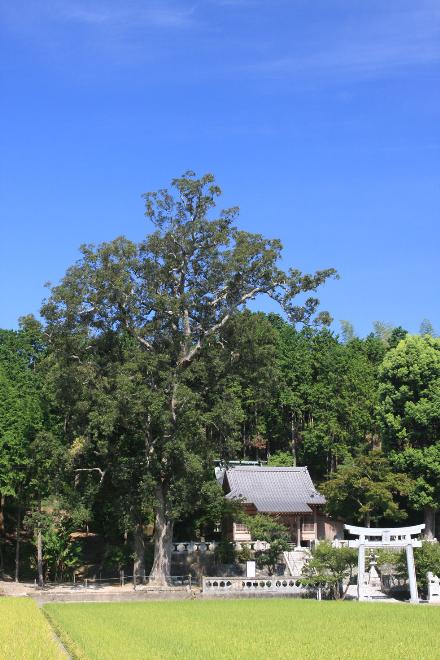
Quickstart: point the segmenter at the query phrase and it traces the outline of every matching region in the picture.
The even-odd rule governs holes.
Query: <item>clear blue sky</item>
[[[56,282],[77,256],[79,243],[104,241],[123,233],[136,240],[147,230],[140,193],[165,186],[171,178],[189,169],[214,172],[224,191],[224,204],[241,206],[241,227],[283,239],[286,263],[307,270],[336,266],[342,279],[323,288],[320,299],[336,320],[349,319],[361,335],[368,333],[375,318],[417,331],[424,316],[440,331],[438,262],[440,245],[440,4],[435,0],[165,0],[0,0],[0,91],[1,95],[0,176],[1,243],[0,248],[0,327],[15,327],[19,315],[38,312],[46,281]]]

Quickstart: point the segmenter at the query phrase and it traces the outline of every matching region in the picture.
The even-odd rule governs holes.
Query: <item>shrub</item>
[[[331,598],[337,599],[345,597],[353,572],[353,568],[357,565],[357,551],[348,547],[335,548],[328,541],[319,543],[311,552],[310,558],[303,569],[303,576],[301,581],[304,585],[316,587],[327,587]]]
[[[425,592],[427,591],[427,573],[430,572],[440,576],[440,543],[428,541],[424,541],[421,547],[414,550],[414,555],[416,574],[418,587]],[[404,550],[399,556],[398,569],[399,574],[403,577],[407,577],[407,569],[406,554]]]
[[[237,560],[241,563],[246,563],[246,562],[251,560],[254,558],[254,554],[252,551],[248,546],[243,546],[236,554]]]
[[[270,546],[268,549],[255,552],[255,556],[258,566],[262,568],[266,567],[271,576],[274,572],[280,553],[289,549],[289,538],[287,528],[274,517],[262,514],[258,514],[254,516],[243,516],[241,520],[248,528],[253,539],[267,542]]]
[[[220,541],[215,550],[215,558],[218,563],[224,564],[228,564],[235,563],[235,553],[233,544],[227,540]]]

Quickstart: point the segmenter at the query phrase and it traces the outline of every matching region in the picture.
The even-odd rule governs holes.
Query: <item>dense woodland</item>
[[[100,246],[83,246],[81,259],[71,267],[43,304],[40,322],[30,316],[20,320],[20,330],[0,330],[0,573],[18,578],[39,573],[49,579],[64,579],[83,563],[84,539],[88,534],[100,539],[101,563],[109,572],[134,561],[134,569],[141,577],[148,568],[159,583],[170,573],[169,539],[218,536],[226,505],[214,476],[214,460],[266,460],[272,465],[306,465],[327,499],[330,515],[366,524],[426,521],[428,538],[434,536],[436,512],[440,506],[440,340],[427,320],[416,336],[379,322],[367,338],[358,338],[349,322],[342,322],[340,335],[330,329],[331,315],[320,311],[314,293],[335,271],[328,269],[306,276],[296,270],[280,271],[281,244],[235,228],[236,209],[222,210],[216,219],[209,219],[220,191],[210,175],[198,179],[190,173],[173,181],[174,192],[162,191],[145,195],[146,215],[154,229],[139,246],[122,237]],[[245,305],[263,293],[279,304],[279,313],[251,313]]]

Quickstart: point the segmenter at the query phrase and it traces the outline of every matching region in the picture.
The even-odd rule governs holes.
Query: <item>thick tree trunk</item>
[[[15,558],[15,582],[19,582],[20,564],[20,539],[21,517],[21,512],[19,507],[17,513],[16,531],[16,535]]]
[[[0,536],[3,536],[5,531],[4,516],[5,497],[4,495],[0,493]]]
[[[173,521],[167,518],[166,511],[166,499],[163,486],[159,485],[156,492],[157,501],[155,519],[154,542],[154,556],[153,565],[150,574],[150,581],[159,585],[167,584],[171,569],[172,538],[173,534]]]
[[[433,507],[426,506],[424,510],[424,518],[425,526],[424,535],[426,539],[431,540],[435,538],[436,527],[435,523],[436,511]]]
[[[291,413],[291,450],[292,456],[293,466],[297,466],[297,442],[296,431],[294,421],[294,416],[292,411]]]
[[[145,551],[144,532],[142,524],[138,523],[135,527],[133,532],[134,550],[134,562],[133,566],[134,574],[136,577],[136,582],[145,583]]]
[[[42,534],[41,529],[38,529],[37,534],[37,562],[38,580],[38,584],[41,589],[44,585],[43,570],[43,564],[42,541]]]
[[[370,513],[366,513],[365,516],[365,526],[369,528],[371,525],[371,517]]]

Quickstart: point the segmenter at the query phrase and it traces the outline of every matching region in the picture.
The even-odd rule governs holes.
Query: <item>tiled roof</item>
[[[308,505],[319,504],[325,504],[325,498],[317,492],[306,467],[277,467],[255,466],[236,466],[226,469],[225,485],[229,485],[229,491],[226,496],[229,499],[242,498],[245,502],[254,504],[258,511],[268,513],[310,513],[313,509]]]

